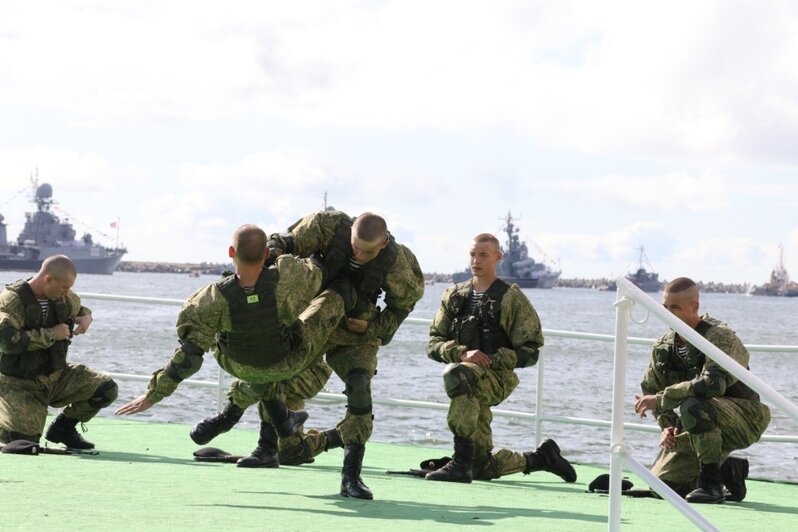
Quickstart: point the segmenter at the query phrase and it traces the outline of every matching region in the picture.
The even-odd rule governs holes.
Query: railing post
[[[543,422],[542,418],[543,412],[544,390],[544,348],[539,352],[539,357],[537,365],[537,380],[535,414],[535,432],[536,446],[542,442],[542,428]]]
[[[624,436],[624,420],[625,386],[627,355],[628,347],[627,342],[630,313],[633,301],[627,297],[626,291],[619,286],[615,303],[616,313],[613,382],[613,395],[611,429],[609,506],[608,526],[610,531],[620,531],[621,489],[621,483],[625,453]]]

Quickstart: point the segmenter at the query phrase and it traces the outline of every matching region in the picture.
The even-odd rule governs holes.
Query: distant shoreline
[[[129,261],[121,261],[115,271],[141,273],[182,273],[192,275],[221,275],[224,271],[233,269],[233,264],[205,263],[180,263]],[[727,283],[705,282],[698,282],[701,291],[707,293],[748,293],[752,285],[745,283]],[[560,278],[555,286],[559,288],[589,288],[598,289],[606,286],[613,280],[608,278],[583,279],[575,278]],[[424,274],[425,280],[428,284],[437,283],[452,283],[452,275],[433,272]]]
[[[174,273],[197,274],[220,275],[224,271],[234,269],[231,263],[226,264],[210,263],[178,263],[156,262],[134,261],[121,261],[115,271],[123,272],[146,273]]]

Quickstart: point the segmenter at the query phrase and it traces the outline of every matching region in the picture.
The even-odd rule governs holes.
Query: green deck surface
[[[368,444],[362,477],[375,494],[374,502],[348,499],[338,496],[342,450],[336,449],[320,455],[313,464],[275,469],[241,469],[232,464],[197,463],[191,456],[196,447],[188,437],[188,426],[101,417],[91,422],[86,437],[98,444],[99,456],[25,456],[0,454],[0,517],[2,530],[326,530],[451,530],[464,525],[495,530],[607,530],[608,496],[586,493],[587,483],[605,470],[589,466],[577,466],[579,481],[568,485],[549,473],[519,474],[488,482],[465,484],[442,483],[387,475],[385,470],[415,468],[421,459],[441,455],[441,450],[379,443]],[[744,502],[699,506],[701,512],[721,530],[798,530],[798,485],[748,481],[748,497]],[[622,523],[624,530],[686,530],[694,526],[664,500],[623,498]],[[254,431],[234,430],[217,438],[212,444],[235,454],[249,454],[258,438]],[[638,489],[644,485],[632,476]]]

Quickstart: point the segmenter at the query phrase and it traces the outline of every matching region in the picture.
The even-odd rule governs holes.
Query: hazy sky
[[[117,235],[109,224],[119,218],[119,238],[129,249],[128,260],[225,262],[230,234],[240,223],[255,222],[272,232],[321,207],[325,190],[330,204],[353,215],[370,209],[385,216],[394,235],[414,251],[425,271],[450,272],[466,266],[468,242],[476,233],[500,229],[500,218],[511,210],[537,258],[549,257],[566,277],[617,276],[627,272],[642,244],[654,268],[666,279],[685,274],[699,280],[764,282],[778,259],[778,243],[784,244],[786,267],[798,278],[798,10],[791,2],[425,1],[87,1],[27,2],[0,0],[0,210],[14,239],[24,222],[31,173],[38,168],[39,181],[52,183],[55,198],[77,227],[112,245]]]

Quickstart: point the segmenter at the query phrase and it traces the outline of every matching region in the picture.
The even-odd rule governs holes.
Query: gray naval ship
[[[632,283],[643,291],[649,293],[655,293],[660,292],[663,288],[665,283],[659,280],[659,274],[651,271],[647,271],[644,267],[644,261],[649,262],[643,246],[638,248],[639,257],[637,268],[632,272],[626,275],[625,278],[632,282]],[[604,291],[617,291],[617,285],[615,281],[611,281],[608,285],[598,288]]]
[[[497,268],[497,273],[499,277],[509,282],[518,284],[521,288],[530,288],[549,289],[553,287],[561,275],[561,271],[554,270],[543,263],[537,262],[529,256],[526,243],[520,241],[518,234],[519,230],[515,225],[510,212],[507,213],[502,230],[507,234],[507,240],[502,248],[503,257]],[[457,272],[452,275],[453,282],[457,283],[465,281],[472,277],[470,267],[463,271]]]
[[[770,281],[760,286],[754,286],[750,293],[753,295],[777,296],[786,297],[798,297],[798,283],[791,280],[789,274],[784,266],[784,251],[783,246],[779,243],[779,264],[771,271]]]
[[[80,240],[75,240],[76,232],[68,221],[62,221],[51,211],[53,205],[51,184],[44,183],[36,187],[33,201],[37,208],[36,212],[26,212],[26,223],[16,242],[7,242],[7,226],[4,222],[4,217],[0,213],[0,270],[29,271],[38,271],[43,260],[49,256],[59,254],[66,255],[74,262],[79,273],[112,274],[127,250],[123,248],[110,248],[95,244],[92,237],[89,233],[84,234]]]

